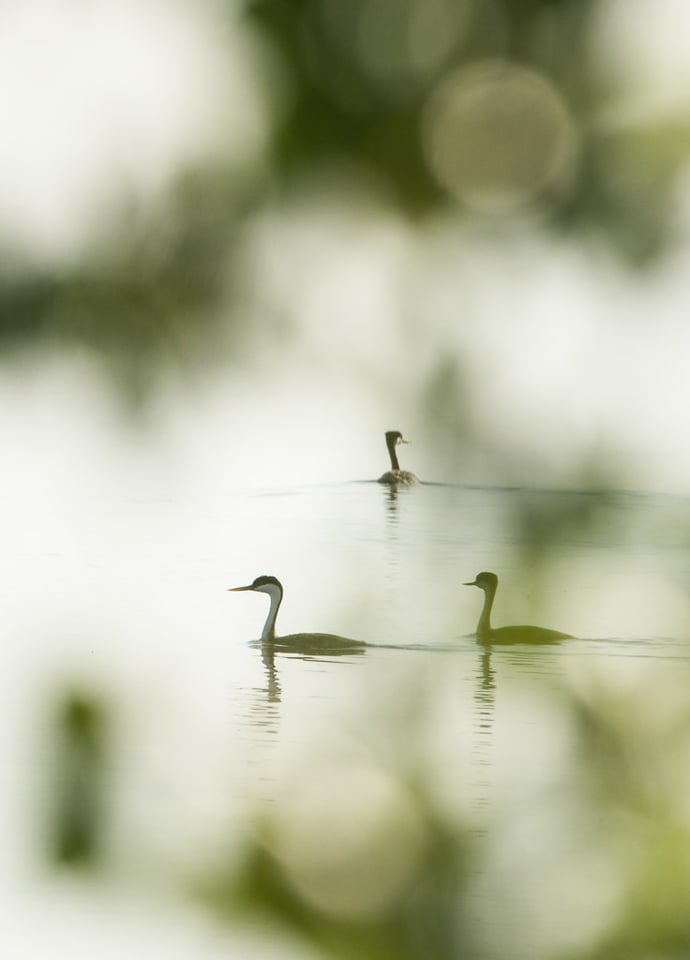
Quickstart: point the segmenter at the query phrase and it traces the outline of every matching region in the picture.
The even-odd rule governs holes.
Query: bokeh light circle
[[[530,68],[501,61],[485,61],[454,71],[440,82],[429,99],[422,119],[422,139],[427,164],[435,179],[447,192],[471,206],[486,211],[505,212],[534,200],[549,190],[564,186],[572,170],[576,152],[576,140],[573,122],[561,95],[545,77]]]

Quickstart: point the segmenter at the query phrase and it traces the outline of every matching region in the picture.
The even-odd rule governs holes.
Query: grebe
[[[275,576],[263,575],[258,577],[249,585],[232,588],[227,592],[239,592],[250,591],[268,594],[270,598],[269,612],[262,631],[261,638],[262,643],[279,647],[296,650],[303,653],[316,652],[346,651],[355,650],[360,652],[367,645],[363,642],[332,634],[316,633],[303,633],[280,636],[276,636],[275,627],[278,611],[283,598],[283,586]]]
[[[391,464],[391,470],[384,473],[378,480],[379,483],[390,484],[402,484],[411,485],[419,483],[418,478],[412,472],[401,470],[398,461],[396,449],[397,445],[402,444],[406,444],[410,441],[405,440],[399,431],[387,431],[385,434],[386,444],[390,458]]]
[[[476,636],[478,641],[484,643],[554,643],[564,639],[573,638],[569,634],[536,626],[524,625],[508,626],[497,628],[492,628],[490,622],[491,611],[498,584],[498,578],[495,573],[485,571],[478,574],[474,581],[463,584],[470,586],[476,586],[484,591],[484,605],[477,625]]]

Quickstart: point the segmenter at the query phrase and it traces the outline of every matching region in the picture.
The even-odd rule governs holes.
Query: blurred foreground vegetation
[[[214,851],[192,871],[159,877],[162,896],[195,902],[234,933],[254,932],[275,945],[284,944],[289,956],[421,960],[428,958],[567,958],[571,960],[677,960],[690,951],[690,925],[685,908],[690,896],[689,713],[685,691],[688,677],[685,665],[672,682],[665,676],[663,709],[643,674],[615,690],[593,675],[562,691],[556,711],[534,685],[524,692],[542,711],[543,730],[531,739],[522,737],[513,770],[501,774],[502,791],[495,791],[479,822],[468,810],[467,786],[451,769],[459,759],[457,742],[434,717],[443,681],[436,670],[400,685],[398,705],[378,703],[337,743],[322,741],[276,787],[273,803],[259,805],[238,837],[218,835]],[[96,853],[109,847],[109,803],[94,785],[117,766],[117,752],[100,719],[106,707],[87,695],[73,693],[57,714],[58,803],[53,812],[52,860],[63,869],[87,869],[91,884],[123,877],[122,864]],[[134,864],[123,880],[142,885]],[[101,728],[99,749],[94,748],[95,727]]]
[[[500,234],[521,225],[534,233],[553,232],[616,254],[633,267],[651,262],[674,244],[675,189],[687,162],[690,129],[686,112],[628,119],[626,79],[611,66],[620,60],[598,34],[609,5],[601,0],[283,0],[248,0],[236,15],[236,4],[227,2],[227,30],[241,28],[255,44],[250,81],[263,92],[271,130],[262,153],[240,168],[216,154],[180,172],[166,193],[147,203],[135,200],[125,181],[114,188],[109,222],[94,224],[95,239],[71,265],[36,264],[27,250],[14,249],[12,235],[0,235],[7,256],[0,272],[0,347],[85,349],[100,359],[127,396],[141,403],[160,372],[172,370],[186,377],[216,360],[245,362],[244,343],[265,335],[259,328],[281,329],[287,318],[260,311],[246,299],[264,283],[256,263],[247,263],[246,230],[286,200],[331,191],[349,203],[364,190],[370,201],[359,212],[364,220],[377,202],[420,225],[451,216],[458,231],[468,224]]]

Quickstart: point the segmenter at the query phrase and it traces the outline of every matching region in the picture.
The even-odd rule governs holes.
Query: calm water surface
[[[118,499],[94,497],[79,503],[80,535],[75,537],[69,515],[52,532],[47,546],[44,527],[23,539],[3,606],[17,638],[12,655],[25,685],[38,677],[85,680],[106,692],[122,709],[122,795],[114,799],[120,857],[186,863],[213,849],[220,829],[243,831],[247,811],[281,809],[313,773],[341,760],[402,770],[416,757],[439,805],[481,841],[507,817],[506,798],[531,797],[557,765],[564,745],[563,689],[599,676],[622,686],[648,678],[652,686],[688,662],[690,503],[686,498],[623,492],[609,495],[427,484],[393,493],[371,481],[282,489],[217,491],[212,495],[156,497],[151,491]],[[266,651],[257,640],[269,606],[266,595],[226,593],[227,588],[251,582],[259,574],[275,574],[285,587],[278,632],[323,631],[353,637],[369,645],[360,654],[340,656]],[[497,572],[501,581],[494,610],[494,624],[533,623],[568,631],[577,638],[552,647],[480,648],[473,635],[481,605],[481,592],[461,585],[485,568]],[[494,895],[477,876],[477,922],[480,926]],[[348,774],[341,791],[357,796],[361,780]],[[549,550],[539,549],[547,533],[555,533]]]
[[[221,504],[230,543],[212,563],[228,572],[227,587],[247,583],[260,573],[273,573],[284,583],[285,595],[278,622],[279,632],[324,631],[355,637],[370,645],[361,656],[268,655],[256,641],[268,609],[268,597],[251,594],[227,595],[224,616],[229,710],[261,779],[260,792],[269,799],[282,752],[311,742],[329,727],[357,726],[358,715],[385,723],[397,683],[406,697],[419,677],[420,710],[428,710],[429,687],[452,701],[450,737],[456,737],[462,764],[471,770],[473,810],[491,801],[491,770],[514,745],[516,725],[530,731],[540,721],[542,702],[531,716],[525,690],[557,691],[572,676],[591,670],[628,677],[651,663],[670,665],[688,658],[688,500],[626,492],[599,497],[594,494],[425,484],[394,493],[371,482],[261,492],[232,494]],[[537,623],[574,633],[576,639],[551,647],[478,648],[473,633],[481,606],[481,592],[461,585],[483,568],[498,572],[501,582],[494,608],[493,623]],[[549,550],[538,551],[539,532],[557,530]]]
[[[688,500],[624,492],[606,495],[424,484],[394,493],[372,482],[256,493],[233,493],[220,506],[236,539],[213,564],[228,571],[227,587],[248,582],[261,573],[272,573],[282,580],[286,591],[278,622],[279,632],[326,631],[364,639],[369,646],[357,657],[270,652],[257,641],[268,607],[267,596],[227,593],[224,613],[227,722],[236,741],[238,779],[255,802],[281,805],[309,774],[319,776],[324,759],[355,748],[395,769],[420,756],[437,802],[481,843],[503,845],[520,862],[521,829],[511,838],[509,824],[517,807],[533,804],[568,751],[563,690],[604,677],[608,683],[660,685],[688,660]],[[478,647],[473,635],[483,598],[479,590],[461,586],[483,568],[498,572],[501,581],[494,610],[494,623],[536,623],[571,632],[576,638],[555,646]],[[474,878],[476,908],[469,907],[478,945],[486,940],[486,957],[512,935],[492,909],[499,899],[482,867]],[[535,922],[535,954],[548,953],[548,909]],[[555,839],[546,831],[531,838],[528,860],[539,863],[535,850],[542,843],[546,861]],[[538,900],[549,893],[539,875],[522,879]],[[539,548],[548,532],[555,532],[548,550]],[[529,956],[530,939],[523,929],[522,938]]]

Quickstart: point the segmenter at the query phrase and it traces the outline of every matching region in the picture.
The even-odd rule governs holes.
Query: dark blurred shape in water
[[[49,821],[49,858],[57,865],[75,868],[95,868],[101,861],[106,799],[106,777],[109,747],[109,723],[105,705],[92,695],[79,692],[66,693],[57,707],[54,719],[53,779],[51,800],[52,809]]]

